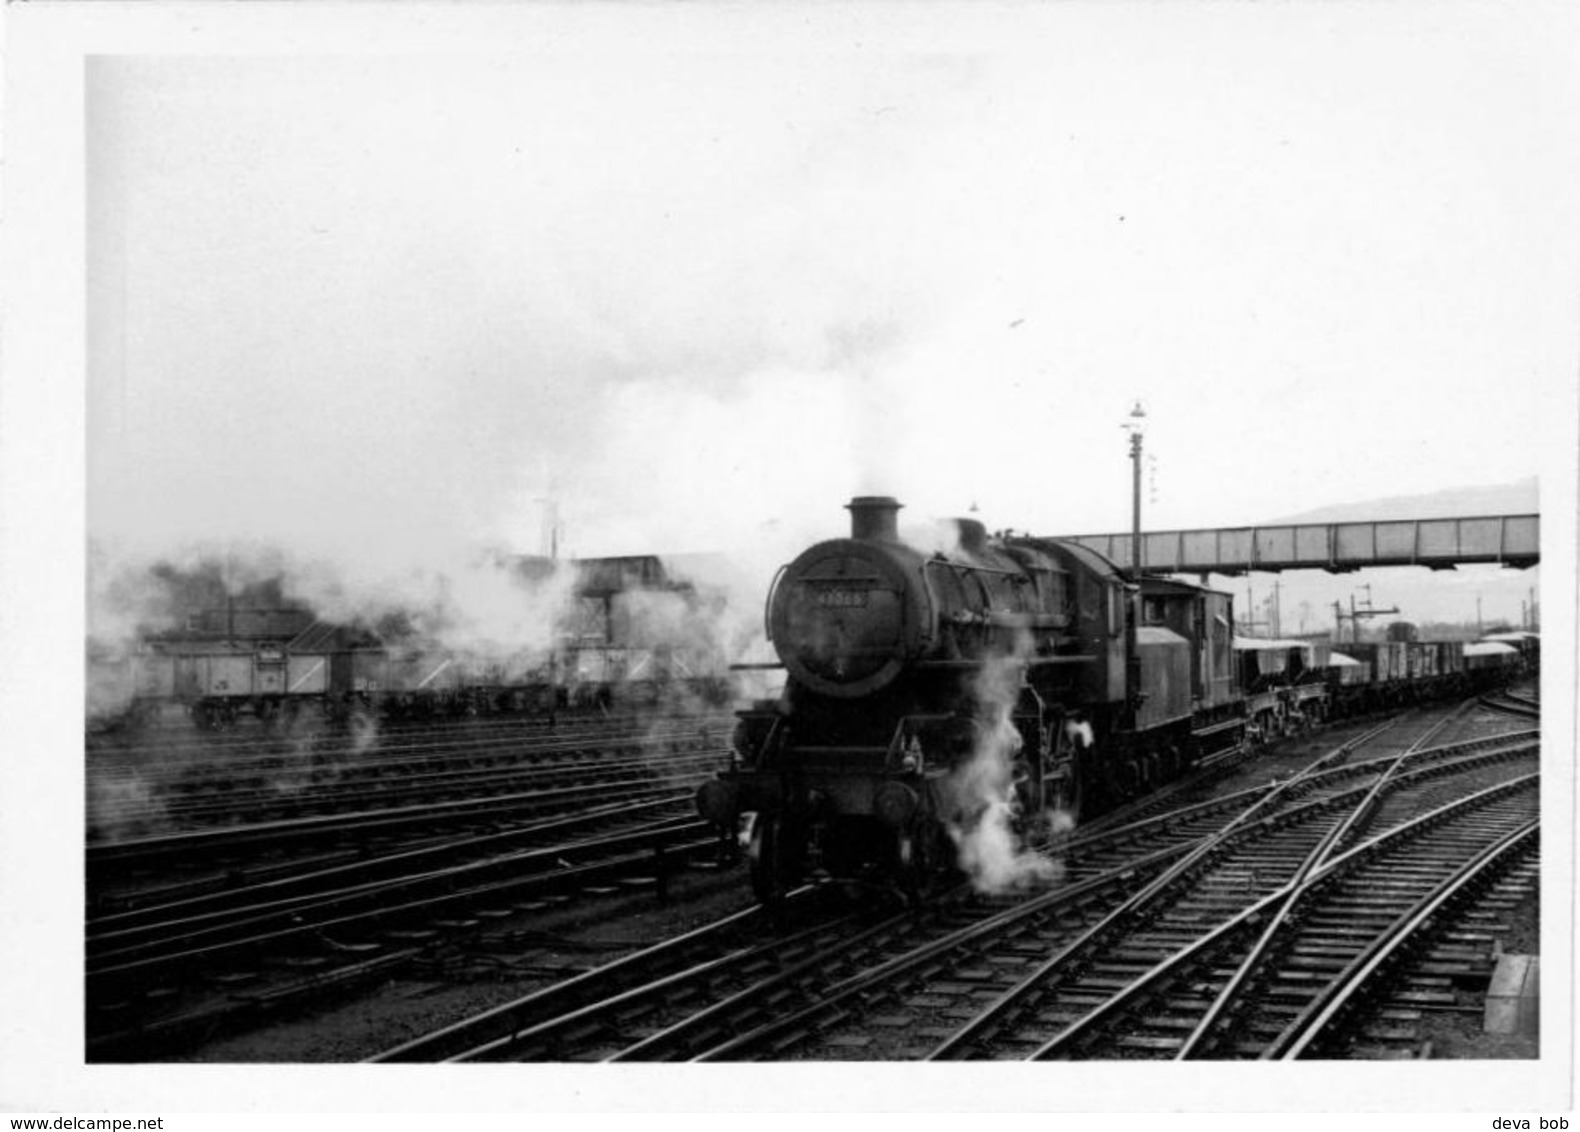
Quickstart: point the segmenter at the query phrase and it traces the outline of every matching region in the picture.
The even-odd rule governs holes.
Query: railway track
[[[272,744],[266,750],[238,758],[221,751],[193,751],[114,766],[90,760],[87,782],[91,837],[104,842],[136,835],[338,810],[405,804],[415,797],[458,796],[531,784],[574,781],[577,776],[623,760],[632,771],[676,757],[720,750],[729,729],[716,717],[659,720],[620,729],[579,729],[576,733],[503,731],[430,733],[425,739],[361,743],[354,738],[322,736]]]
[[[1153,965],[1178,952],[1247,903],[1273,896],[1303,854],[1320,843],[1346,805],[1364,792],[1360,789],[1304,806],[1287,816],[1258,818],[1252,827],[1210,838],[1118,901],[1062,918],[1036,935],[1037,952],[1018,956],[999,932],[940,956],[935,949],[853,983],[840,994],[852,1016],[831,1026],[825,1005],[698,1055],[712,1059],[757,1056],[766,1041],[792,1057],[1002,1057],[1025,1051],[1017,1025],[1045,1037],[1049,990],[1062,993],[1059,1004],[1092,1007]],[[1158,923],[1154,934],[1134,939],[1123,930],[1137,923]],[[907,1031],[926,1014],[939,1021]],[[920,1053],[917,1039],[933,1041],[934,1049]],[[931,971],[943,957],[948,965]]]
[[[977,1023],[941,1046],[934,1056],[957,1056],[983,1048],[987,1026],[997,1023],[990,1048],[993,1056],[1017,1055],[1029,1059],[1115,1057],[1226,1058],[1294,1056],[1318,1037],[1353,978],[1423,909],[1445,897],[1470,869],[1491,855],[1534,835],[1536,828],[1536,782],[1534,774],[1482,791],[1390,831],[1334,859],[1320,858],[1294,879],[1258,899],[1191,944],[1162,958],[1147,949],[1174,921],[1166,914],[1106,947],[1106,963],[1063,961],[1038,971],[993,1007],[990,1023]],[[1124,984],[1093,1003],[1090,991],[1103,988],[1091,971],[1116,974]]]
[[[716,832],[685,814],[690,795],[672,796],[645,809],[613,804],[590,816],[544,822],[537,827],[466,839],[281,877],[256,884],[95,918],[88,925],[85,981],[90,1059],[113,1060],[205,1036],[322,995],[325,991],[391,976],[405,965],[435,956],[436,950],[502,931],[576,895],[604,896],[624,891],[662,891],[673,874],[697,859],[716,859],[720,849]]]
[[[1264,771],[1272,778],[1288,777],[1302,770],[1318,751],[1342,748],[1351,752],[1381,747],[1401,750],[1430,736],[1448,736],[1450,740],[1465,729],[1480,736],[1490,736],[1502,728],[1512,731],[1528,729],[1516,719],[1494,725],[1474,712],[1478,702],[1469,699],[1453,706],[1437,706],[1393,715],[1379,720],[1347,721],[1317,728],[1255,748],[1246,745],[1217,754],[1203,761],[1195,774],[1117,809],[1082,827],[1081,833],[1112,828],[1213,797],[1227,782],[1251,766]]]
[[[469,759],[511,758],[523,750],[546,755],[603,749],[608,746],[666,737],[682,738],[731,728],[731,718],[726,712],[695,715],[666,715],[647,718],[626,717],[554,727],[493,724],[485,725],[464,721],[404,728],[370,723],[364,726],[324,724],[239,740],[201,736],[132,747],[88,748],[89,764],[106,777],[158,770],[211,770],[218,773],[273,769],[281,759],[306,753],[331,755],[378,765],[393,765],[409,760],[426,763],[458,757]]]
[[[713,752],[657,774],[652,771],[618,773],[606,780],[593,779],[576,786],[540,789],[359,812],[322,815],[196,831],[88,846],[86,861],[90,906],[116,906],[134,901],[152,873],[165,877],[183,871],[199,873],[198,885],[226,883],[259,862],[277,863],[282,856],[322,853],[366,853],[370,846],[420,842],[438,837],[458,837],[479,829],[499,829],[503,823],[535,822],[619,803],[634,808],[661,798],[690,797],[695,785],[712,773],[725,753]]]
[[[721,748],[685,754],[645,754],[637,758],[590,757],[578,765],[545,767],[530,765],[502,771],[472,769],[392,778],[387,773],[375,780],[328,782],[304,789],[280,784],[264,790],[233,793],[199,803],[159,805],[143,825],[158,823],[169,830],[194,832],[341,814],[359,814],[433,804],[445,800],[471,800],[529,793],[571,792],[588,785],[616,787],[667,778],[684,782],[717,769],[728,753]]]
[[[1482,697],[1481,704],[1489,709],[1510,715],[1530,719],[1540,719],[1540,703],[1529,697],[1508,690]]]
[[[577,714],[563,713],[553,719],[543,715],[447,716],[424,719],[386,718],[359,712],[340,720],[303,715],[292,723],[246,724],[228,731],[203,730],[189,725],[157,727],[133,734],[87,735],[85,741],[88,758],[103,765],[142,765],[165,757],[203,759],[218,757],[234,762],[251,757],[265,757],[304,739],[364,746],[375,740],[387,745],[419,744],[465,736],[489,743],[519,738],[548,737],[589,740],[616,731],[639,733],[657,723],[711,719],[730,725],[733,718],[727,710],[690,711],[656,708]]]
[[[774,913],[759,905],[724,916],[702,927],[386,1051],[372,1060],[383,1062],[430,1062],[461,1059],[485,1060],[495,1051],[508,1051],[516,1059],[557,1059],[577,1044],[597,1039],[613,1020],[625,1027],[633,1016],[648,1011],[683,1009],[705,988],[716,994],[729,984],[760,980],[765,972],[788,969],[870,931],[891,927],[898,920],[851,912],[826,899],[828,894],[809,886],[788,894],[785,906]],[[783,927],[788,915],[800,926],[787,934]]]
[[[562,1012],[549,996],[537,995],[446,1029],[441,1040],[411,1042],[382,1056],[387,1060],[560,1060],[855,1056],[921,1057],[959,1025],[949,1016],[1049,951],[1050,942],[1105,921],[1134,901],[1150,899],[1168,876],[1198,868],[1227,824],[1245,844],[1237,861],[1211,860],[1220,880],[1231,878],[1234,899],[1213,913],[1223,919],[1250,896],[1271,896],[1287,879],[1274,862],[1283,858],[1286,871],[1319,844],[1398,756],[1350,762],[1350,757],[1387,731],[1385,726],[1329,752],[1306,778],[1233,794],[1071,839],[1059,845],[1066,875],[1060,888],[1029,897],[982,898],[959,890],[926,909],[896,914],[769,972],[726,980],[720,970],[727,956],[696,964],[696,972],[674,971]],[[1418,777],[1471,774],[1487,765],[1534,756],[1530,736],[1424,748],[1421,735],[1409,757]],[[1212,924],[1210,914],[1194,927],[1198,934]],[[1264,874],[1250,877],[1259,858]]]
[[[694,815],[693,789],[727,757],[716,718],[674,718],[540,731],[524,740],[520,728],[402,729],[400,742],[334,753],[347,777],[364,779],[355,792],[315,791],[315,804],[331,811],[263,820],[244,783],[275,758],[272,745],[249,742],[250,763],[221,767],[218,777],[234,786],[223,804],[256,820],[89,845],[85,980],[90,1056],[105,1060],[163,1049],[287,1008],[311,996],[381,978],[580,895],[664,890],[675,871],[719,859],[720,839]]]
[[[1479,1021],[1485,1009],[1479,990],[1487,986],[1508,925],[1505,918],[1537,894],[1540,877],[1539,830],[1528,829],[1499,843],[1465,866],[1407,918],[1399,921],[1333,990],[1311,1022],[1280,1054],[1285,1058],[1401,1059],[1431,1056],[1434,1021],[1468,1014]]]
[[[593,969],[542,956],[543,924],[646,903],[682,868],[723,863],[718,835],[692,817],[691,791],[651,784],[646,794],[561,795],[535,812],[510,794],[346,815],[310,815],[236,830],[201,830],[137,847],[95,846],[90,854],[121,900],[95,909],[89,928],[88,1051],[90,1061],[141,1060],[251,1030],[291,1012],[369,993],[393,979],[463,986],[472,980],[556,980],[489,1012],[387,1051],[384,1061],[929,1058],[1052,951],[1181,870],[1183,886],[1216,872],[1222,903],[1203,898],[1212,924],[1229,923],[1251,900],[1277,896],[1390,769],[1411,785],[1379,791],[1365,819],[1335,843],[1335,854],[1447,804],[1468,780],[1512,773],[1494,767],[1536,760],[1531,720],[1473,702],[1452,713],[1415,712],[1358,733],[1340,729],[1338,745],[1313,752],[1310,734],[1206,766],[1176,790],[1102,819],[1047,846],[1063,870],[1059,888],[989,897],[957,889],[925,908],[908,910],[891,894],[821,885],[775,915],[759,910]],[[1486,968],[1439,914],[1436,938],[1416,933],[1344,998],[1337,1017],[1364,1020],[1349,1032],[1331,1023],[1315,1048],[1362,1056],[1386,1037],[1397,1047],[1411,1026],[1398,996],[1425,993],[1423,981]],[[452,758],[485,778],[520,754],[489,752],[409,751],[399,756],[409,775],[434,774]],[[1487,892],[1533,870],[1530,837],[1479,876]],[[993,1035],[960,1057],[1026,1056],[1031,1046]],[[1230,826],[1238,849],[1195,855]],[[549,757],[574,765],[590,761],[569,744]],[[1075,1056],[1135,1056],[1098,1047]],[[1248,1056],[1232,1043],[1211,1056]]]
[[[1232,1018],[1241,1021],[1249,1001],[1276,1013],[1289,1007],[1291,996],[1342,954],[1342,945],[1369,938],[1373,930],[1353,916],[1340,913],[1327,926],[1339,939],[1317,932],[1315,941],[1293,942],[1288,934],[1309,920],[1296,912],[1304,896],[1329,882],[1342,859],[1348,869],[1359,855],[1371,854],[1373,874],[1359,869],[1363,881],[1393,893],[1395,870],[1405,868],[1412,879],[1428,874],[1416,859],[1401,867],[1382,851],[1401,842],[1419,850],[1412,838],[1450,815],[1462,816],[1518,792],[1517,812],[1534,815],[1536,740],[1532,735],[1492,745],[1507,765],[1528,768],[1529,774],[1475,792],[1408,821],[1389,825],[1387,804],[1433,794],[1457,769],[1480,770],[1474,763],[1423,765],[1426,742],[1458,718],[1450,715],[1385,764],[1370,783],[1342,796],[1349,804],[1336,810],[1337,820],[1318,823],[1294,836],[1272,835],[1253,844],[1249,854],[1226,844],[1235,827],[1203,843],[1203,850],[1218,860],[1195,882],[1179,867],[1168,880],[1069,942],[939,1046],[930,1057],[1119,1057],[1203,1055],[1202,1037]],[[1260,929],[1262,933],[1236,970],[1223,973],[1225,949]],[[1466,855],[1464,842],[1441,846],[1436,860],[1450,864]],[[1289,957],[1280,981],[1269,987],[1268,964],[1274,954]],[[1358,841],[1369,827],[1388,831],[1339,857],[1342,848]]]

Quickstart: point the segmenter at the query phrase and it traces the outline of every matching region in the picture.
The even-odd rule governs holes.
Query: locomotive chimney
[[[847,508],[851,513],[851,539],[898,542],[897,523],[897,514],[902,505],[892,497],[882,496],[859,496],[852,499]]]

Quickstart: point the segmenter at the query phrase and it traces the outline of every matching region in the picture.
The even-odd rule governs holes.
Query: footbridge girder
[[[1538,564],[1540,556],[1539,514],[1274,525],[1142,532],[1145,570],[1149,573],[1174,573],[1238,575],[1249,571],[1272,572],[1295,569],[1319,569],[1339,574],[1371,567],[1408,566],[1448,569],[1467,564],[1493,564],[1524,569]],[[1092,548],[1127,570],[1133,565],[1131,534],[1060,536]]]

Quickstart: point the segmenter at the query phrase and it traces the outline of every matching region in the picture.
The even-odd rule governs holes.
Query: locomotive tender
[[[852,500],[850,536],[816,543],[779,571],[768,596],[766,629],[787,677],[782,696],[739,712],[733,767],[699,789],[701,815],[729,831],[752,814],[748,848],[752,885],[764,902],[774,901],[815,867],[845,878],[875,872],[896,878],[914,894],[996,810],[1013,814],[1016,835],[1066,823],[1148,793],[1215,751],[1259,741],[1338,715],[1392,707],[1438,695],[1480,690],[1515,674],[1519,653],[1484,657],[1459,641],[1346,646],[1360,661],[1315,642],[1234,639],[1231,595],[1174,579],[1129,577],[1101,554],[1070,540],[989,535],[975,519],[955,520],[957,542],[944,549],[918,549],[899,538],[896,499],[865,495]]]

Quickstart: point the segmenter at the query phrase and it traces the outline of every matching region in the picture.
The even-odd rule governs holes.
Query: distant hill
[[[1510,484],[1453,488],[1425,494],[1391,497],[1347,504],[1332,505],[1296,514],[1266,520],[1264,525],[1335,522],[1340,521],[1370,521],[1488,516],[1539,512],[1537,477],[1530,477]]]

